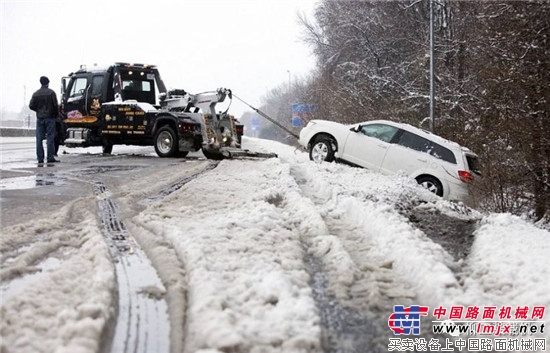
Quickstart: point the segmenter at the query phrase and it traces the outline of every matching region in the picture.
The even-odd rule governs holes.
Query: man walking
[[[36,112],[37,119],[36,128],[36,150],[38,162],[40,164],[44,162],[44,155],[43,140],[46,136],[47,144],[47,163],[60,162],[54,158],[55,151],[54,138],[55,138],[56,122],[59,110],[56,94],[54,91],[48,88],[49,80],[46,76],[40,77],[41,88],[35,92],[32,96],[29,106],[30,109]]]

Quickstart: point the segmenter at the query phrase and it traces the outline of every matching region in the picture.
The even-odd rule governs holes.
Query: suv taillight
[[[474,181],[474,177],[473,176],[470,172],[466,171],[459,170],[458,172],[459,178],[462,181],[467,183],[471,183]]]

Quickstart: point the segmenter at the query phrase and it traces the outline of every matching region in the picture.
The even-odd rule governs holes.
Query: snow
[[[244,146],[253,151],[278,152],[278,159],[221,161],[216,168],[201,175],[160,201],[136,204],[157,191],[145,180],[137,179],[110,192],[124,208],[136,210],[127,222],[128,227],[156,267],[171,299],[169,311],[172,324],[171,341],[174,351],[195,352],[321,352],[321,322],[312,291],[307,257],[320,259],[327,277],[327,292],[345,306],[377,314],[381,317],[379,333],[383,345],[391,335],[386,322],[394,305],[427,305],[431,308],[454,305],[539,306],[550,308],[550,233],[510,214],[484,214],[437,198],[404,176],[385,176],[362,169],[334,163],[314,164],[303,151],[276,142],[247,138]],[[84,196],[50,216],[3,228],[1,240],[1,349],[12,352],[97,352],[106,324],[114,315],[116,280],[112,263],[97,220],[93,199]],[[403,209],[425,210],[479,223],[470,253],[464,258],[457,259],[429,237],[404,215]],[[156,186],[167,185],[196,171],[182,166],[175,175],[155,174]],[[210,162],[195,165],[197,170]],[[16,163],[13,154],[8,161]],[[543,336],[550,339],[547,329]]]
[[[51,221],[43,219],[7,229],[3,233],[0,247],[2,254],[2,271],[0,275],[2,282],[2,349],[15,352],[90,352],[98,350],[101,335],[107,321],[113,314],[113,292],[116,285],[113,269],[106,246],[99,233],[95,218],[89,211],[82,208],[82,201],[78,201],[54,214]],[[35,263],[47,257],[43,262],[58,259],[59,263],[38,276],[28,276],[24,287],[20,281],[18,289],[10,290],[9,283],[15,281],[18,275],[40,271]],[[63,220],[72,212],[81,213],[83,221],[70,229],[63,227]],[[33,241],[29,248],[19,248],[23,244]]]
[[[486,297],[485,301],[491,301],[496,304],[512,303],[518,305],[530,306],[545,304],[548,308],[548,278],[550,278],[550,268],[549,263],[550,245],[549,232],[535,227],[510,214],[494,214],[483,219],[482,224],[477,233],[476,238],[468,264],[471,273],[466,283],[467,293],[471,292],[472,297]],[[496,258],[502,260],[497,262]]]

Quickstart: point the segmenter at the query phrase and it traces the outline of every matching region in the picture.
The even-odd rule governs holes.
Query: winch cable
[[[228,105],[226,109],[223,113],[224,115],[228,112],[230,107],[231,107],[233,101],[232,98],[233,95],[231,90],[229,90],[229,92],[228,96],[230,99],[229,105]]]
[[[257,113],[266,119],[286,132],[297,139],[299,139],[298,135],[282,125],[278,122],[271,118],[266,114],[258,109],[254,107],[233,93],[232,95],[243,103],[250,107],[252,109]]]

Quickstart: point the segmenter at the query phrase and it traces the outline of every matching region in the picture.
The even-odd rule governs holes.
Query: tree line
[[[550,220],[550,1],[467,1],[433,0],[434,15],[435,103],[435,133],[468,147],[481,156],[483,180],[476,190],[480,208],[491,211],[530,215],[534,220]],[[290,106],[294,101],[317,104],[316,118],[349,123],[378,119],[388,119],[426,128],[430,102],[430,53],[429,48],[430,0],[375,1],[319,0],[312,19],[300,16],[304,31],[304,40],[310,45],[317,60],[316,66],[308,78],[296,79],[290,91],[283,85],[267,93],[261,109],[290,128]],[[262,129],[260,136],[288,142],[288,135],[275,128]]]

